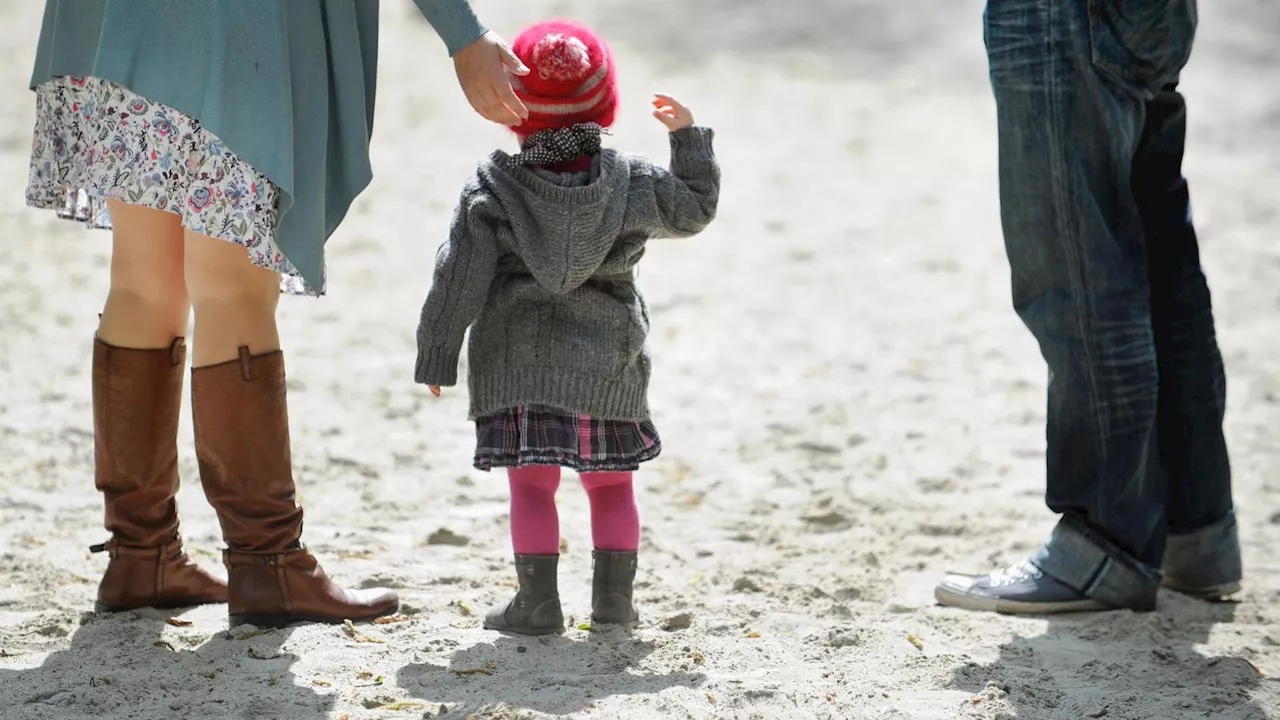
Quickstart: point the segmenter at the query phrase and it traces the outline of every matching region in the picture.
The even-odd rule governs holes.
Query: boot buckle
[[[90,546],[89,550],[91,554],[107,553],[109,558],[113,559],[117,559],[120,554],[118,550],[119,546],[116,540],[113,538],[105,542]]]

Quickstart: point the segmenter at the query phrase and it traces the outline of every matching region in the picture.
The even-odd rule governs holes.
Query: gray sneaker
[[[953,574],[946,577],[935,589],[935,600],[942,605],[970,610],[1010,614],[1048,614],[1074,612],[1112,610],[1109,606],[1088,597],[1046,574],[1028,560],[1009,568],[978,576]]]

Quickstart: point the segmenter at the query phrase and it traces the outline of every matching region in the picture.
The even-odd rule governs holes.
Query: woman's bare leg
[[[240,347],[247,347],[251,354],[257,355],[280,349],[280,344],[275,317],[279,299],[279,276],[272,271],[252,265],[244,248],[230,242],[187,231],[185,235],[185,270],[186,284],[195,312],[193,366],[198,368],[237,359]]]
[[[108,200],[113,228],[113,248],[111,264],[111,286],[98,328],[98,338],[117,347],[146,349],[168,347],[176,337],[185,337],[190,313],[190,305],[184,277],[184,253],[183,230],[178,217],[170,213],[127,204],[116,200]]]

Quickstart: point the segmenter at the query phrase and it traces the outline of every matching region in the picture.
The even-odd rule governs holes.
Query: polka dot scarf
[[[521,152],[511,157],[518,164],[537,166],[551,166],[569,163],[599,152],[601,148],[601,136],[609,132],[596,123],[579,123],[570,127],[546,130],[535,133],[524,140]]]

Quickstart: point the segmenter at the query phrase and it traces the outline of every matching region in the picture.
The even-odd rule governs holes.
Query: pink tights
[[[514,550],[516,554],[550,555],[559,553],[560,535],[555,495],[560,481],[560,466],[528,466],[509,469],[511,533]],[[637,550],[640,531],[638,513],[631,472],[610,472],[606,473],[582,473],[581,479],[590,503],[593,540],[596,549],[618,551]]]

